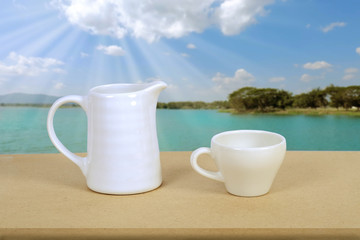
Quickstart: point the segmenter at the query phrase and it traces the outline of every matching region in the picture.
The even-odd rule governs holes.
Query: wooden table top
[[[295,235],[324,237],[337,236],[344,238],[360,238],[360,152],[340,152],[288,151],[284,161],[269,193],[263,196],[250,198],[233,196],[227,193],[223,184],[204,177],[192,170],[189,160],[191,152],[162,152],[161,157],[163,176],[163,183],[160,188],[143,194],[120,196],[95,193],[87,188],[85,178],[77,166],[60,154],[42,154],[0,155],[0,237],[25,238],[31,236],[66,237],[75,235],[79,238],[99,237],[130,236],[138,238],[155,236],[160,239],[173,236],[178,236],[184,238],[254,236],[291,236]],[[202,156],[199,162],[205,168],[214,169],[214,164],[208,156]]]

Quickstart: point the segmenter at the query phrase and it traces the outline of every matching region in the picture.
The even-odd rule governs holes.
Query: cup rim
[[[213,136],[211,140],[211,144],[215,144],[224,148],[231,150],[232,150],[253,151],[271,149],[271,148],[275,148],[281,145],[286,144],[286,138],[283,136],[277,133],[269,131],[261,130],[230,130],[232,131],[227,131],[219,133]],[[231,147],[224,144],[218,142],[216,139],[221,136],[226,135],[236,134],[237,133],[263,133],[271,135],[275,135],[281,139],[279,143],[265,146],[261,147]]]

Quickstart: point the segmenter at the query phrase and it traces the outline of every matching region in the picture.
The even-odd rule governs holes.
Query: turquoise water
[[[257,129],[277,132],[285,136],[287,140],[288,150],[345,150],[360,151],[360,118],[344,116],[306,116],[302,115],[290,116],[262,115],[234,115],[226,113],[220,113],[215,110],[162,110],[157,110],[158,136],[161,151],[191,151],[202,146],[209,146],[212,136],[223,131],[239,129]],[[48,108],[14,107],[0,107],[0,154],[15,153],[52,153],[57,151],[48,138],[46,127]],[[86,152],[86,138],[87,126],[85,113],[79,108],[66,108],[57,110],[54,122],[56,132],[60,140],[73,152]]]

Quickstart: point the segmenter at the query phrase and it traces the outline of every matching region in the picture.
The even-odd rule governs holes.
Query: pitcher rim
[[[163,85],[165,88],[166,84],[166,83],[162,81],[158,80],[156,81],[144,83],[113,83],[95,86],[89,90],[89,94],[93,94],[101,96],[105,96],[124,95],[133,94],[137,93],[142,92],[151,87],[151,86],[155,86],[159,84]],[[116,91],[108,92],[107,93],[105,89],[110,88],[113,87],[120,87],[118,86],[125,87],[132,89],[133,87],[133,90],[124,91],[124,90],[120,91]],[[99,89],[104,89],[103,92]]]

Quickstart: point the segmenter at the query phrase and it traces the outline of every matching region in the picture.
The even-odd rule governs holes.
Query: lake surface
[[[301,115],[289,116],[267,115],[235,115],[227,113],[220,113],[215,110],[170,110],[158,109],[157,114],[157,127],[160,151],[191,151],[202,146],[210,146],[211,136],[223,131],[241,129],[253,129],[273,131],[281,134],[286,137],[288,150],[323,150],[360,151],[360,118],[347,116],[307,116]],[[48,108],[18,107],[0,107],[0,154],[27,153],[53,153],[57,151],[49,139],[46,128],[46,121]],[[62,108],[57,111],[54,122],[56,132],[60,140],[73,152],[86,152],[87,117],[81,108]]]

